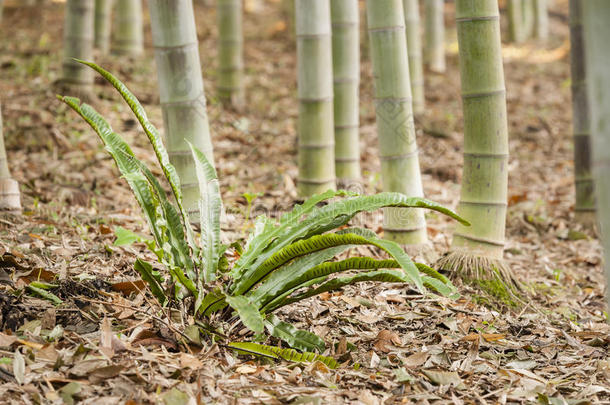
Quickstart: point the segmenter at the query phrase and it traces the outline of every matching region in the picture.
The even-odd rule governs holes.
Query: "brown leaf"
[[[101,234],[104,235],[111,234],[113,233],[112,229],[108,226],[103,224],[100,224],[99,229]]]
[[[465,388],[463,383],[457,372],[438,371],[432,370],[423,370],[424,375],[430,380],[433,384],[441,386],[447,385],[451,385],[461,389]]]
[[[100,330],[101,333],[100,338],[100,351],[109,357],[113,357],[114,351],[112,345],[112,339],[113,335],[111,322],[109,318],[105,317],[102,322]]]
[[[10,346],[15,342],[18,340],[16,336],[12,335],[8,335],[1,332],[0,333],[0,347],[8,348]]]
[[[145,282],[142,280],[138,280],[134,281],[130,281],[120,282],[112,284],[112,289],[125,295],[128,295],[132,293],[137,293],[145,289]]]
[[[491,333],[487,334],[485,333],[481,335],[485,341],[490,342],[495,342],[500,340],[505,339],[506,336],[503,334]]]
[[[180,364],[182,368],[189,368],[195,370],[196,370],[200,369],[203,365],[203,363],[196,357],[190,354],[186,353],[181,353],[180,356]]]
[[[404,358],[403,365],[406,367],[411,368],[415,368],[420,366],[424,364],[427,360],[429,356],[428,352],[418,352],[408,356],[405,360]]]
[[[90,372],[88,377],[91,382],[96,384],[101,382],[106,379],[116,377],[125,367],[118,365],[108,365],[108,366],[97,368]]]
[[[337,347],[336,354],[336,355],[340,356],[346,353],[347,351],[347,340],[345,336],[342,336]]]
[[[148,338],[135,341],[132,344],[135,346],[164,346],[169,349],[176,351],[179,347],[173,342],[157,337],[154,338]]]
[[[393,345],[397,346],[401,346],[402,342],[399,336],[396,332],[392,331],[386,329],[379,332],[376,338],[376,342],[374,345],[375,349],[384,353],[390,352],[392,350],[391,346]]]

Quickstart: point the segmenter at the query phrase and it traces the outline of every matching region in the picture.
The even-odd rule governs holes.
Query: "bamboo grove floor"
[[[467,288],[458,302],[421,296],[401,285],[363,284],[289,307],[280,315],[323,336],[343,366],[334,372],[320,365],[273,364],[237,356],[224,348],[206,343],[203,348],[180,349],[167,325],[151,316],[151,298],[137,292],[143,285],[124,282],[138,279],[131,266],[136,255],[149,257],[142,246],[112,247],[116,225],[144,233],[146,229],[132,198],[94,134],[54,98],[54,81],[60,76],[62,5],[53,2],[41,8],[8,8],[0,32],[0,90],[11,173],[22,184],[24,216],[0,219],[0,297],[1,307],[0,330],[0,397],[15,404],[78,400],[82,403],[227,403],[231,404],[430,403],[557,403],[561,397],[580,403],[610,402],[609,327],[604,322],[603,280],[598,239],[574,223],[570,91],[568,53],[567,0],[556,0],[551,19],[551,41],[546,45],[505,46],[511,148],[507,261],[520,279],[532,286],[536,296],[517,312],[479,306]],[[225,110],[217,104],[215,84],[216,50],[215,12],[196,3],[201,54],[209,101],[209,111],[226,213],[222,220],[225,232],[239,238],[250,228],[243,192],[262,193],[254,202],[252,217],[260,213],[276,215],[294,204],[296,95],[295,50],[276,1],[267,0],[260,11],[245,14],[247,107],[241,114]],[[427,111],[416,122],[426,196],[455,208],[461,175],[461,107],[454,27],[448,2],[448,72],[443,75],[426,75]],[[146,105],[153,121],[162,126],[149,33],[146,57],[134,61],[103,56],[98,62],[119,75]],[[361,101],[363,168],[367,193],[380,189],[372,98],[371,67],[364,47]],[[153,158],[132,116],[109,87],[97,81],[98,107],[136,145],[135,152],[149,161]],[[44,299],[9,292],[24,287],[30,280],[55,278],[60,285],[58,296],[65,302],[57,308]],[[448,250],[452,224],[435,215],[428,215],[428,229],[436,257]],[[379,214],[357,219],[376,231],[381,228]],[[10,360],[20,356],[27,367],[15,377]],[[60,324],[64,335],[49,343],[49,333]]]

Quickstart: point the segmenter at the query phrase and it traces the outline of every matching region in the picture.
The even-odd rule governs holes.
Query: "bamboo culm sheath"
[[[242,17],[242,0],[217,0],[217,15],[219,34],[219,48],[218,52],[219,62],[218,95],[221,101],[226,104],[239,108],[243,107],[244,101],[244,85],[243,72],[244,68],[243,57],[243,40]]]
[[[456,0],[456,20],[457,24],[464,119],[464,167],[460,202],[458,208],[458,213],[472,224],[469,228],[459,224],[454,234],[452,249],[457,250],[464,249],[475,254],[496,259],[502,259],[504,245],[507,202],[508,160],[508,134],[505,87],[501,50],[499,14],[497,0]]]
[[[610,113],[610,62],[610,52],[608,52],[608,38],[610,38],[610,3],[606,0],[586,0],[582,2],[584,19],[585,39],[586,76],[589,85],[588,90],[588,95],[591,118],[592,146],[592,167],[594,176],[598,218],[601,226],[601,238],[604,251],[604,265],[606,277],[606,297],[610,307],[610,244],[610,175],[610,122],[607,117]]]
[[[570,0],[570,38],[571,44],[570,51],[573,119],[574,153],[575,187],[575,206],[576,220],[584,224],[594,224],[595,212],[594,182],[591,167],[591,155],[590,114],[587,95],[587,85],[584,36],[582,18],[582,0]]]
[[[335,188],[334,127],[333,94],[332,49],[330,9],[329,0],[295,0],[297,53],[299,113],[298,122],[298,165],[299,169],[298,192],[300,196],[306,197]]]
[[[95,0],[95,37],[94,44],[97,49],[99,49],[102,54],[107,54],[110,48],[111,23],[111,19],[113,0]]]
[[[114,13],[114,32],[112,40],[112,49],[114,53],[124,55],[137,56],[143,53],[143,23],[142,0],[115,0]]]
[[[425,52],[426,61],[430,70],[434,72],[441,73],[445,72],[446,68],[445,52],[444,4],[444,0],[425,0]]]
[[[73,60],[73,58],[85,60],[93,60],[94,26],[94,0],[68,0],[65,8],[64,31],[64,59],[62,67],[62,83],[75,90],[79,91],[80,95],[84,96],[92,91],[93,81],[93,71],[89,68]]]
[[[413,101],[413,109],[415,114],[422,114],[425,108],[424,83],[424,75],[421,32],[421,23],[418,0],[403,0],[403,5],[405,16],[405,25],[407,41],[408,59],[411,85]]]
[[[412,101],[402,0],[367,0],[367,17],[375,87],[376,117],[379,140],[383,187],[384,191],[400,192],[413,197],[423,196],[412,107]],[[417,245],[427,242],[427,235],[425,218],[422,210],[399,208],[385,208],[384,213],[384,237],[406,245]]]
[[[157,67],[161,107],[162,107],[166,143],[171,163],[175,166],[181,181],[184,205],[194,222],[198,221],[198,212],[199,188],[194,163],[188,142],[200,149],[212,163],[214,161],[207,114],[206,101],[199,54],[198,41],[192,4],[192,0],[149,0],[153,42]]]
[[[3,126],[1,108],[0,109],[0,211],[6,212],[17,213],[21,212],[20,195],[19,184],[11,176],[8,165],[8,161],[4,141]]]
[[[335,157],[336,174],[339,182],[345,185],[360,180],[359,111],[360,54],[359,9],[357,0],[330,0],[331,8],[334,90]]]

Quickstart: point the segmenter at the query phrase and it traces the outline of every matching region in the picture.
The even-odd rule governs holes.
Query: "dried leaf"
[[[465,387],[462,381],[457,372],[440,371],[430,370],[421,370],[424,374],[433,384],[441,386],[450,385],[454,386],[460,389],[464,389]]]
[[[427,360],[429,356],[429,352],[418,352],[409,356],[405,359],[403,361],[403,365],[408,368],[414,368],[422,366]]]
[[[112,329],[112,324],[110,318],[105,317],[102,322],[100,329],[101,334],[100,337],[100,351],[110,358],[112,358],[114,354],[112,343],[113,334]]]
[[[145,290],[145,282],[142,280],[138,280],[134,281],[130,281],[120,282],[112,284],[112,289],[125,295],[128,295],[132,293],[138,293]]]
[[[25,381],[25,360],[21,353],[17,349],[14,353],[13,362],[13,374],[17,382],[21,385],[23,385]]]

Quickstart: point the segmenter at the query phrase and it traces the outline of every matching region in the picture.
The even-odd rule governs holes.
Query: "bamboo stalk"
[[[519,44],[524,42],[526,38],[525,30],[523,20],[523,0],[508,0],[507,5],[508,18],[509,28],[509,37],[512,42]]]
[[[462,249],[491,258],[501,259],[503,255],[507,202],[508,160],[508,138],[505,85],[502,61],[499,16],[497,0],[456,0],[456,7],[460,68],[464,117],[464,164],[461,194],[458,212],[473,225],[468,227],[459,224],[454,234],[453,249]]]
[[[219,99],[224,103],[240,109],[244,104],[243,57],[242,3],[242,0],[217,0],[217,13],[219,33],[219,72],[218,91]]]
[[[64,32],[64,58],[62,68],[62,84],[74,90],[78,91],[81,97],[88,98],[92,92],[93,82],[93,71],[89,68],[73,60],[73,58],[85,60],[93,60],[94,24],[94,0],[67,0],[65,11]]]
[[[361,177],[360,164],[359,130],[359,93],[360,71],[360,47],[359,14],[358,0],[331,0],[332,44],[333,55],[334,93],[335,156],[336,175],[339,182],[346,185],[359,181]]]
[[[418,0],[403,0],[403,5],[405,16],[405,25],[407,41],[408,59],[411,85],[413,100],[413,109],[415,114],[423,114],[425,106],[423,62],[422,49],[420,16]]]
[[[0,21],[1,23],[4,9],[4,0],[0,0]]]
[[[445,39],[444,16],[444,0],[425,0],[425,58],[430,70],[434,72],[441,73],[445,72],[446,68],[445,53]]]
[[[299,168],[298,189],[299,195],[305,197],[335,188],[333,97],[332,48],[329,0],[295,0],[297,49],[299,114],[298,123],[298,164]]]
[[[610,3],[606,0],[587,0],[582,2],[584,19],[585,41],[586,75],[589,85],[588,97],[591,116],[592,148],[592,165],[595,182],[595,190],[598,208],[597,212],[599,221],[601,225],[601,237],[604,250],[604,264],[606,279],[606,292],[607,302],[610,307],[610,175],[610,122],[607,117],[610,113],[610,69],[610,52],[608,52],[608,38],[610,38]]]
[[[281,7],[282,15],[284,16],[286,25],[286,31],[290,39],[293,39],[295,34],[295,0],[281,0]]]
[[[585,48],[582,15],[582,0],[570,0],[570,38],[571,44],[570,51],[573,119],[574,153],[575,185],[575,211],[577,221],[588,226],[595,222],[595,203],[593,175],[591,169],[591,148],[590,115],[587,94],[587,83],[585,57]]]
[[[114,13],[115,23],[114,34],[112,40],[112,48],[113,52],[122,55],[138,56],[143,53],[143,25],[142,0],[116,0]]]
[[[384,191],[400,192],[412,197],[422,197],[423,193],[419,164],[412,108],[412,101],[402,0],[367,0],[367,17],[375,86],[376,116],[379,140],[383,187]],[[384,212],[384,237],[408,245],[424,244],[427,240],[426,224],[423,211],[418,209],[388,208]]]
[[[8,165],[8,161],[4,143],[3,124],[1,111],[0,107],[0,211],[13,213],[17,213],[21,212],[19,183],[12,178]]]
[[[111,23],[111,19],[113,0],[95,0],[95,37],[94,46],[103,54],[108,54],[110,47]]]
[[[213,162],[213,151],[211,142],[198,45],[198,41],[192,4],[192,0],[149,0],[153,42],[158,74],[160,100],[162,108],[168,154],[181,179],[184,205],[194,221],[198,220],[198,210],[199,188],[188,141],[198,148]]]
[[[533,38],[532,37],[534,33],[535,25],[535,17],[534,0],[522,0],[522,12],[523,26],[525,39]]]
[[[548,4],[547,0],[534,0],[535,36],[538,40],[543,41],[547,41],[549,33],[549,23]]]

